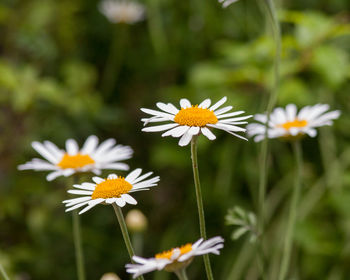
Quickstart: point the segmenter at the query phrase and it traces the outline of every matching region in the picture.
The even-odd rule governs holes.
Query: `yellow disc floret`
[[[103,198],[105,199],[110,198],[120,197],[122,194],[126,194],[127,193],[132,189],[132,185],[128,182],[122,177],[118,177],[117,179],[108,179],[96,185],[96,187],[92,195],[92,199]]]
[[[63,156],[63,157],[59,163],[56,165],[64,169],[71,168],[75,169],[85,167],[83,166],[89,165],[95,163],[95,161],[88,155],[84,155],[77,153],[79,154],[74,155],[70,155],[66,153]]]
[[[294,121],[288,122],[285,123],[280,125],[280,127],[282,127],[286,130],[288,130],[292,128],[299,128],[304,127],[309,123],[305,120],[301,120],[295,119]]]
[[[156,254],[155,257],[157,259],[165,259],[165,258],[170,260],[173,254],[175,249],[173,247],[173,249]],[[192,251],[192,244],[188,243],[188,244],[182,246],[178,248],[175,248],[180,250],[180,256],[189,252]]]
[[[211,110],[198,107],[198,105],[194,106],[192,104],[192,107],[188,108],[181,108],[181,109],[175,116],[174,121],[177,123],[181,125],[193,126],[202,127],[206,126],[208,124],[215,124],[219,121],[218,120],[215,114]]]

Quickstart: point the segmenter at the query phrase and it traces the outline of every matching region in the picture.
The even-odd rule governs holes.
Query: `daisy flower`
[[[317,104],[313,106],[307,106],[303,108],[297,114],[297,107],[293,104],[288,104],[285,109],[280,107],[275,108],[270,115],[267,134],[268,138],[278,138],[283,137],[292,138],[302,136],[306,134],[313,138],[318,134],[315,128],[333,124],[333,120],[338,118],[341,115],[339,110],[326,112],[329,110],[329,105],[325,104]],[[247,130],[248,136],[254,137],[255,142],[259,142],[265,138],[265,133],[267,118],[267,114],[255,114],[254,119],[261,123],[252,123],[247,126]]]
[[[46,160],[35,158],[24,164],[18,166],[19,171],[20,170],[52,171],[47,177],[48,182],[59,176],[69,176],[75,173],[82,172],[92,172],[96,174],[100,174],[102,169],[128,170],[130,168],[127,164],[119,162],[120,161],[128,159],[132,157],[133,151],[129,146],[116,145],[116,139],[107,139],[98,146],[98,138],[93,135],[88,137],[81,149],[79,149],[77,142],[71,138],[66,141],[66,151],[59,149],[56,145],[49,141],[45,141],[42,143],[36,141],[32,143],[32,147]]]
[[[140,21],[144,19],[145,15],[145,9],[143,5],[139,3],[130,1],[120,0],[122,1],[114,0],[103,0],[100,4],[99,8],[102,14],[105,15],[108,20],[113,23],[120,23],[133,24]]]
[[[68,190],[68,193],[80,195],[80,197],[63,201],[63,202],[67,208],[66,212],[85,206],[85,208],[78,213],[81,214],[99,204],[111,204],[115,203],[117,206],[122,207],[128,203],[136,206],[137,202],[129,193],[140,191],[147,190],[151,187],[156,186],[159,181],[159,176],[154,177],[146,180],[153,172],[149,172],[141,176],[142,169],[136,169],[129,173],[125,178],[118,176],[115,174],[111,174],[105,179],[98,177],[93,177],[92,179],[95,183],[85,183],[72,185],[77,189]]]
[[[193,105],[185,98],[180,100],[180,110],[170,103],[167,104],[159,102],[155,105],[162,111],[158,111],[144,108],[140,110],[153,116],[152,117],[140,119],[146,124],[153,122],[170,122],[172,123],[143,128],[142,131],[151,132],[166,131],[161,135],[164,136],[181,137],[179,141],[179,146],[185,146],[189,144],[193,136],[201,133],[211,140],[213,140],[217,137],[211,132],[210,128],[215,128],[223,130],[237,137],[247,140],[247,139],[237,134],[237,132],[244,132],[247,130],[238,126],[239,125],[248,123],[245,120],[252,116],[245,116],[235,117],[244,113],[244,111],[239,111],[228,113],[226,113],[232,109],[232,106],[227,106],[219,109],[219,107],[225,103],[228,98],[224,97],[210,107],[211,103],[211,99],[206,99],[198,105]]]
[[[217,236],[212,238],[205,241],[201,238],[193,244],[189,243],[180,247],[177,247],[167,251],[160,253],[156,254],[154,258],[142,258],[137,256],[133,256],[133,260],[136,264],[127,264],[126,266],[127,272],[133,274],[133,279],[141,275],[152,271],[159,270],[165,270],[171,272],[175,272],[184,268],[188,266],[191,262],[195,256],[211,253],[218,255],[220,254],[219,249],[222,249],[224,240],[222,237]]]
[[[224,9],[225,8],[232,4],[233,3],[237,2],[239,0],[218,0],[220,4],[221,2]]]

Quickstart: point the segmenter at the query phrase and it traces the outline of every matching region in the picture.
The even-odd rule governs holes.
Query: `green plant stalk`
[[[274,35],[275,43],[275,49],[274,72],[274,84],[269,98],[266,112],[267,118],[266,126],[265,137],[261,145],[260,160],[261,158],[259,177],[259,193],[258,200],[259,214],[258,225],[259,231],[262,236],[264,231],[265,217],[265,200],[267,180],[268,143],[267,130],[271,112],[276,103],[278,94],[280,79],[281,48],[281,34],[279,22],[277,18],[277,14],[275,6],[273,0],[264,0],[264,2],[271,24]]]
[[[192,164],[194,179],[196,195],[197,205],[199,218],[200,232],[201,237],[205,240],[207,239],[206,235],[205,220],[203,204],[201,190],[199,175],[198,165],[197,152],[197,143],[198,135],[196,135],[192,137],[191,144],[191,154]],[[210,262],[209,256],[210,255],[207,254],[203,255],[203,256],[207,277],[210,280],[214,280],[211,267]]]
[[[75,252],[76,263],[77,273],[78,280],[86,280],[85,271],[84,258],[82,246],[81,230],[81,226],[80,217],[78,213],[78,210],[73,210],[72,213],[72,218],[73,236]],[[74,174],[73,179],[73,184],[75,184],[79,183],[79,176]]]
[[[74,243],[76,260],[76,261],[78,280],[85,280],[85,272],[84,259],[82,245],[81,234],[81,230],[80,217],[78,213],[78,210],[73,210],[72,214],[73,232]]]
[[[3,278],[5,280],[10,280],[10,279],[4,269],[1,263],[0,266],[0,274]]]
[[[114,203],[112,205],[114,209],[114,211],[117,217],[122,233],[125,244],[131,260],[131,262],[133,262],[132,258],[135,254],[132,245],[127,228],[123,214],[121,208]],[[144,279],[142,275],[137,278],[137,279],[141,280],[145,280]]]
[[[282,259],[278,279],[282,280],[286,279],[286,274],[287,276],[290,261],[293,242],[293,237],[297,214],[297,209],[301,190],[302,170],[303,166],[302,161],[302,153],[301,144],[298,140],[293,143],[293,152],[295,157],[296,163],[296,172],[295,183],[292,194],[292,197],[287,225],[286,233],[284,241]]]
[[[179,279],[180,280],[188,280],[187,274],[185,268],[175,271],[175,273]]]

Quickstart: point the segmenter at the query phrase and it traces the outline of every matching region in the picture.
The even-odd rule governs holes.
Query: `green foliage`
[[[71,185],[64,177],[47,183],[44,172],[18,171],[16,166],[38,155],[29,147],[32,140],[51,140],[63,149],[65,138],[76,138],[81,145],[87,136],[95,133],[101,140],[112,137],[135,148],[135,157],[128,162],[132,168],[142,167],[146,171],[151,170],[162,178],[159,187],[144,194],[137,194],[138,206],[146,215],[150,226],[144,237],[143,256],[147,257],[165,249],[196,240],[199,235],[189,148],[179,148],[176,139],[141,132],[141,107],[154,107],[157,101],[177,103],[181,97],[187,97],[195,103],[209,97],[214,101],[228,95],[228,104],[252,114],[266,110],[266,101],[273,85],[274,42],[264,12],[255,1],[239,1],[225,10],[215,1],[142,1],[148,8],[147,19],[124,30],[108,22],[98,9],[99,1],[5,0],[0,3],[0,175],[0,261],[13,279],[76,279],[70,215],[65,214],[61,201],[69,197],[65,190]],[[281,79],[277,104],[283,106],[292,102],[300,106],[326,102],[334,109],[342,109],[342,115],[332,128],[322,128],[317,138],[303,140],[305,159],[304,179],[296,233],[296,245],[291,265],[291,278],[296,279],[348,279],[350,274],[348,240],[350,233],[349,215],[350,159],[348,143],[350,138],[349,92],[350,57],[350,26],[347,14],[348,1],[281,1],[282,44]],[[208,236],[222,235],[226,239],[223,254],[211,258],[216,279],[258,279],[259,272],[254,244],[248,244],[257,238],[254,214],[233,205],[244,205],[244,209],[256,209],[260,147],[252,141],[241,141],[219,131],[214,142],[199,137],[199,167],[205,207]],[[269,171],[266,212],[265,255],[267,279],[274,279],[278,268],[294,173],[294,164],[288,144],[272,141],[270,146]],[[105,272],[114,271],[123,279],[127,279],[124,266],[129,260],[112,208],[100,206],[82,216],[84,248],[86,256],[88,279],[99,279]],[[105,71],[114,46],[118,51],[119,61],[114,61],[119,73],[112,73],[113,83],[110,95],[102,89]],[[204,279],[202,262],[196,259],[188,269],[190,279]],[[145,279],[173,279],[165,272],[156,272]]]

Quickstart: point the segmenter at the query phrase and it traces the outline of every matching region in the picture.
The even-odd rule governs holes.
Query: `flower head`
[[[211,253],[218,255],[220,254],[219,249],[223,248],[224,239],[218,236],[212,238],[205,241],[201,238],[193,244],[189,243],[180,247],[177,247],[167,251],[157,254],[152,258],[147,259],[136,256],[133,257],[133,261],[137,264],[126,264],[127,272],[133,274],[133,279],[143,274],[156,270],[165,270],[171,272],[179,270],[189,265],[192,260],[196,256]]]
[[[278,138],[282,137],[293,138],[302,136],[306,134],[314,138],[317,134],[316,127],[319,127],[333,124],[333,120],[338,118],[340,114],[339,110],[326,112],[329,110],[329,105],[325,104],[317,104],[313,106],[307,106],[303,108],[297,114],[297,107],[293,104],[288,104],[285,109],[280,107],[275,108],[270,115],[267,134],[268,138]],[[254,119],[261,123],[252,123],[247,126],[247,130],[248,135],[253,137],[256,142],[263,140],[265,138],[265,134],[267,118],[267,114],[255,114]]]
[[[224,9],[225,8],[232,4],[233,3],[237,2],[239,0],[218,0],[220,4],[221,2]]]
[[[139,3],[130,1],[120,0],[103,0],[100,4],[99,8],[100,8],[101,13],[105,15],[110,22],[115,23],[123,23],[132,24],[140,21],[144,19],[145,15],[145,9],[143,5]]]
[[[18,170],[28,170],[32,169],[38,171],[52,171],[47,177],[48,182],[59,176],[69,176],[78,172],[92,172],[96,174],[100,174],[102,169],[128,170],[130,168],[127,164],[119,162],[120,161],[128,159],[132,157],[133,151],[129,146],[117,145],[115,139],[107,139],[98,146],[98,138],[93,135],[88,137],[81,149],[79,149],[77,142],[71,138],[66,141],[66,151],[59,149],[56,145],[49,141],[45,141],[42,143],[36,141],[32,143],[32,146],[45,160],[35,158],[24,164],[18,166]]]
[[[115,174],[111,174],[105,179],[98,177],[93,177],[92,179],[95,183],[85,183],[72,185],[77,189],[68,190],[68,193],[80,195],[80,197],[63,201],[63,202],[67,208],[66,212],[85,206],[85,208],[79,212],[80,215],[98,204],[112,204],[114,203],[120,207],[130,204],[136,205],[137,202],[129,193],[140,191],[147,190],[151,187],[156,186],[159,181],[159,175],[150,179],[144,180],[153,173],[149,172],[141,176],[142,169],[136,169],[129,173],[125,178],[118,176]]]
[[[143,128],[142,131],[151,132],[166,131],[161,135],[164,136],[181,137],[179,141],[179,146],[184,146],[188,145],[194,135],[198,135],[201,133],[211,140],[213,140],[217,137],[210,131],[210,128],[215,128],[223,130],[235,136],[246,140],[247,139],[237,134],[237,132],[244,132],[247,130],[238,126],[239,125],[248,123],[245,120],[252,116],[245,116],[235,117],[244,113],[244,111],[239,111],[228,113],[226,113],[232,109],[232,106],[227,106],[219,109],[220,106],[226,102],[227,98],[225,97],[210,107],[211,103],[211,99],[206,99],[198,105],[192,105],[188,99],[180,99],[180,110],[170,103],[167,104],[159,102],[155,105],[162,111],[150,110],[152,109],[141,108],[142,111],[153,116],[150,118],[143,118],[144,125],[153,122],[170,122],[172,123],[155,126]]]

